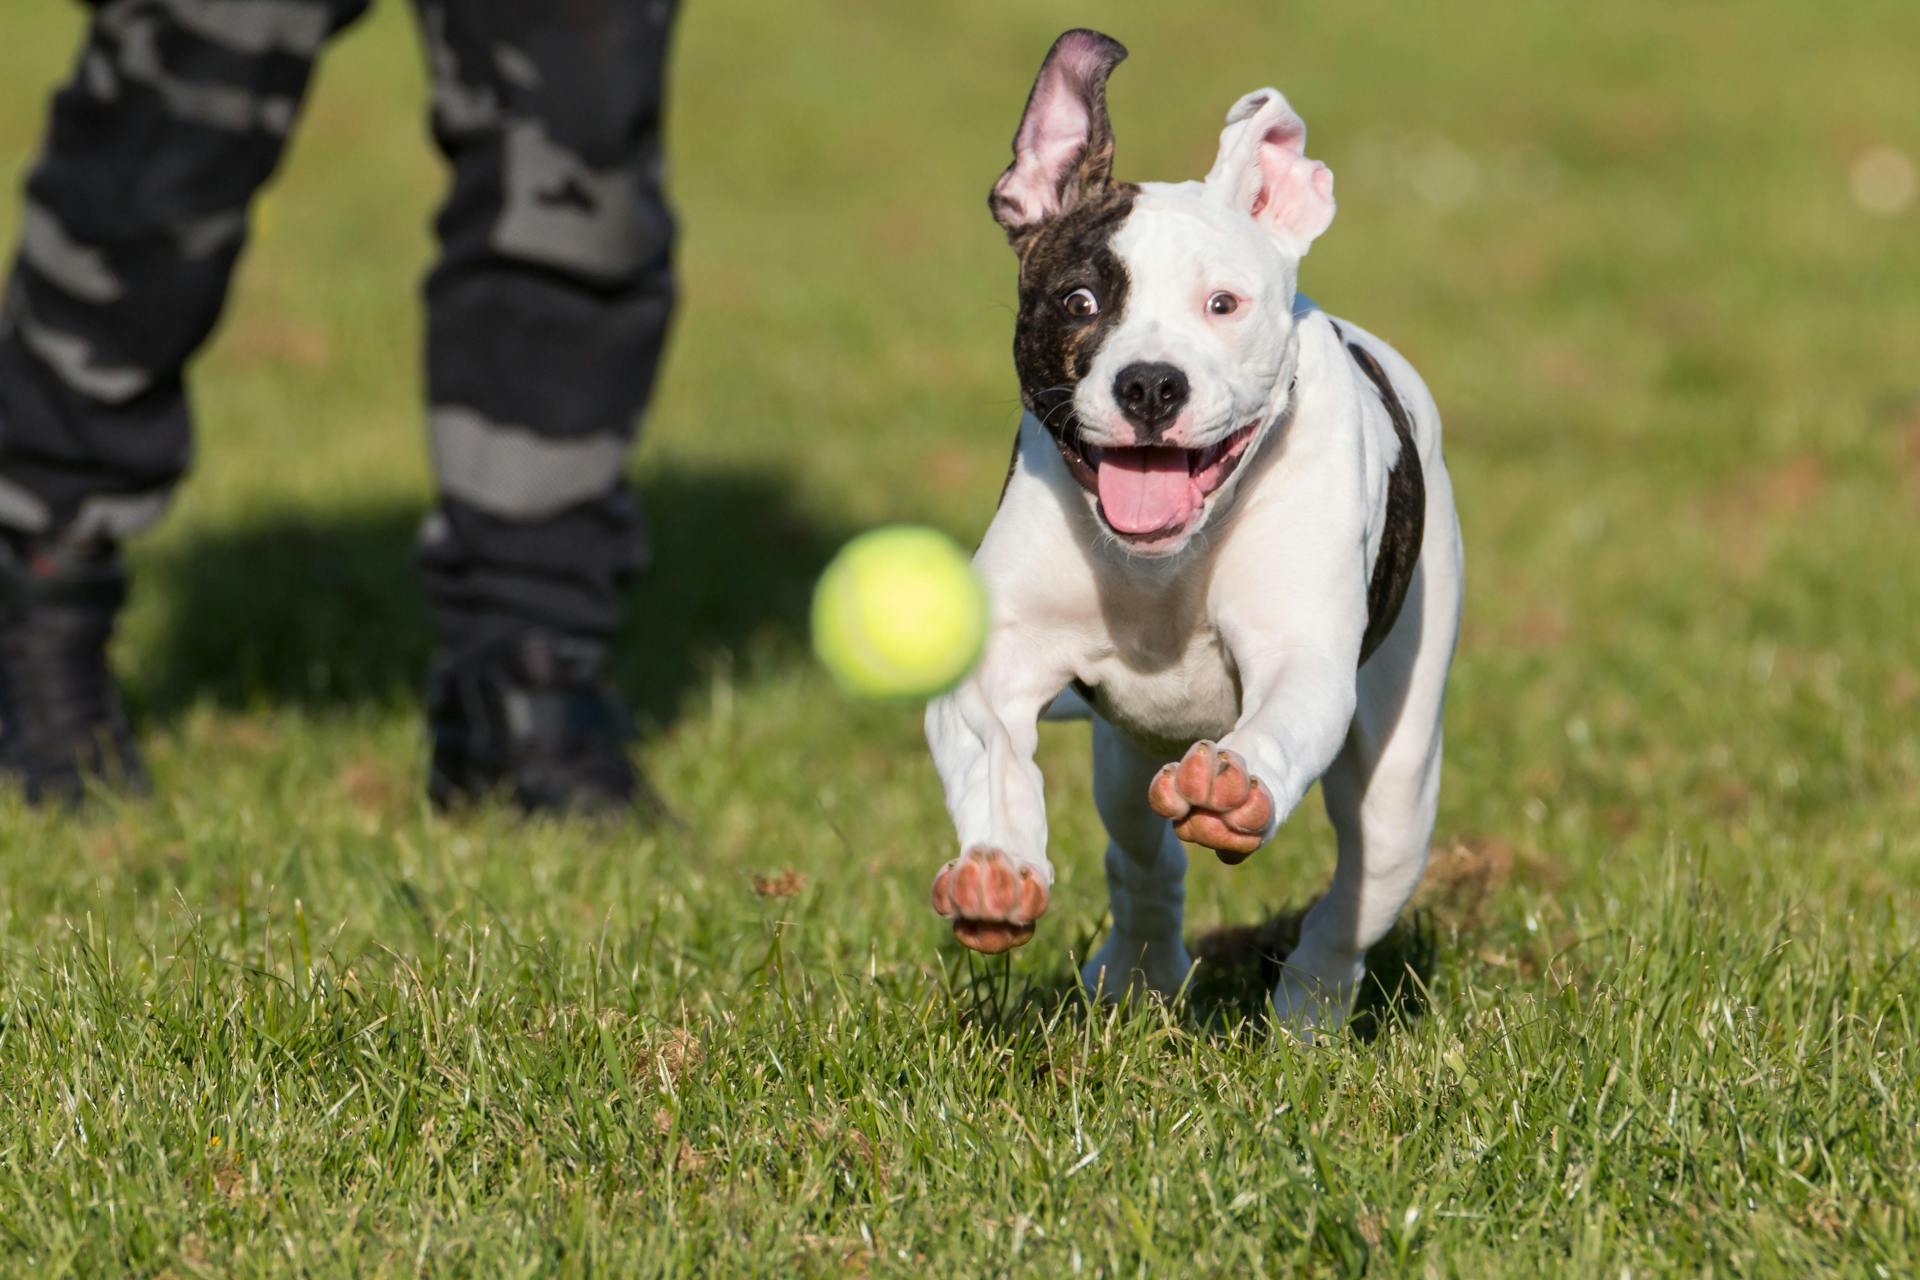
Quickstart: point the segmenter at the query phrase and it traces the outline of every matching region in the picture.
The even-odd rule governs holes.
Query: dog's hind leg
[[[1147,804],[1148,785],[1162,763],[1161,757],[1138,746],[1100,717],[1092,717],[1095,801],[1109,839],[1105,859],[1113,927],[1104,943],[1082,968],[1082,980],[1089,991],[1109,1001],[1121,999],[1130,988],[1142,987],[1169,998],[1180,991],[1192,963],[1181,936],[1187,854],[1168,822]]]
[[[1425,869],[1437,809],[1442,751],[1441,710],[1458,624],[1460,589],[1458,537],[1448,505],[1447,524],[1437,531],[1430,523],[1428,545],[1392,634],[1361,670],[1357,712],[1345,745],[1322,781],[1324,799],[1338,839],[1338,862],[1330,887],[1303,920],[1299,943],[1286,960],[1272,1000],[1277,1018],[1307,1039],[1317,1028],[1341,1026],[1350,1014],[1368,949],[1386,935],[1414,892]]]

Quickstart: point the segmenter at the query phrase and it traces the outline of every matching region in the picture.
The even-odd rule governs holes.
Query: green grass
[[[335,51],[219,340],[197,371],[203,462],[166,525],[134,550],[139,590],[119,647],[159,796],[70,820],[0,801],[0,1268],[29,1275],[558,1274],[1913,1275],[1920,1250],[1920,922],[1920,372],[1920,214],[1873,215],[1850,196],[1850,167],[1877,144],[1920,155],[1910,69],[1920,18],[1912,3],[1336,6],[988,4],[688,7],[675,66],[673,180],[685,221],[685,310],[637,472],[657,523],[658,569],[637,591],[621,679],[653,727],[643,757],[688,823],[670,834],[425,813],[416,693],[428,643],[407,544],[429,492],[415,388],[416,302],[440,174],[422,139],[423,87],[403,5],[391,4]],[[1197,174],[1228,103],[1264,82],[1287,89],[1340,180],[1341,216],[1306,265],[1305,288],[1408,351],[1441,400],[1469,551],[1468,625],[1453,684],[1437,878],[1378,964],[1371,1034],[1306,1049],[1272,1038],[1259,1015],[1262,945],[1224,946],[1187,1006],[1090,1014],[1068,989],[1104,908],[1082,726],[1042,734],[1061,879],[1037,940],[1005,962],[959,952],[925,900],[951,837],[911,710],[845,704],[806,660],[800,627],[809,579],[834,544],[869,522],[913,517],[974,537],[989,517],[1017,407],[1008,346],[1013,265],[983,207],[1036,59],[1059,28],[1092,18],[1135,48],[1113,87],[1123,177]],[[1233,871],[1197,859],[1188,890],[1196,934],[1306,903],[1330,869],[1329,830],[1312,801],[1257,859]],[[78,7],[33,4],[0,18],[0,162],[13,189],[78,35]]]

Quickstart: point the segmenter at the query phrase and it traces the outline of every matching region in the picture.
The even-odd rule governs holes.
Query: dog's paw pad
[[[1214,849],[1223,862],[1234,865],[1252,854],[1263,841],[1275,809],[1267,787],[1250,774],[1239,754],[1203,740],[1194,744],[1180,761],[1163,766],[1149,786],[1149,802],[1156,812],[1173,822],[1176,835],[1182,840]]]
[[[938,871],[932,887],[932,905],[937,913],[951,920],[955,938],[974,950],[994,954],[1022,945],[1033,936],[1037,919],[1049,908],[1049,888],[1031,868],[1018,866],[1001,850],[976,845]]]

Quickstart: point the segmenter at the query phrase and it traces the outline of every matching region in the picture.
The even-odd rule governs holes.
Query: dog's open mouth
[[[1179,533],[1194,521],[1210,495],[1220,488],[1237,468],[1258,425],[1256,421],[1205,448],[1189,449],[1171,446],[1104,448],[1081,443],[1071,431],[1055,438],[1075,478],[1098,499],[1101,517],[1116,534],[1131,541],[1154,542]]]

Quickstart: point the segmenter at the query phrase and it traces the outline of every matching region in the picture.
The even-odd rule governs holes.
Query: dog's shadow
[[[1297,942],[1306,907],[1275,912],[1257,924],[1217,926],[1188,941],[1197,965],[1174,1010],[1181,1021],[1197,1032],[1216,1038],[1239,1034],[1244,1026],[1270,1026],[1269,1000],[1284,961]],[[1359,1040],[1370,1043],[1393,1027],[1410,1024],[1424,1015],[1439,962],[1439,948],[1431,918],[1424,910],[1407,912],[1367,954],[1367,969],[1348,1028]],[[1022,1038],[1034,1028],[1086,1013],[1091,1005],[1073,969],[1060,970],[1015,983],[1005,962],[975,961],[960,973],[956,997],[963,1020],[1005,1040]],[[1080,940],[1073,954],[1090,955],[1098,941],[1097,928]]]
[[[414,565],[414,542],[425,503],[395,502],[282,513],[165,540],[140,552],[133,569],[142,612],[130,650],[129,697],[142,718],[168,723],[198,702],[237,710],[286,705],[312,711],[418,704],[433,646],[433,627]],[[716,655],[724,655],[742,675],[759,663],[789,661],[803,645],[809,591],[822,566],[851,531],[795,504],[790,489],[773,477],[744,472],[681,469],[653,473],[637,485],[651,530],[655,563],[633,584],[613,663],[615,681],[645,726],[657,728],[674,720],[689,695],[705,688]]]

